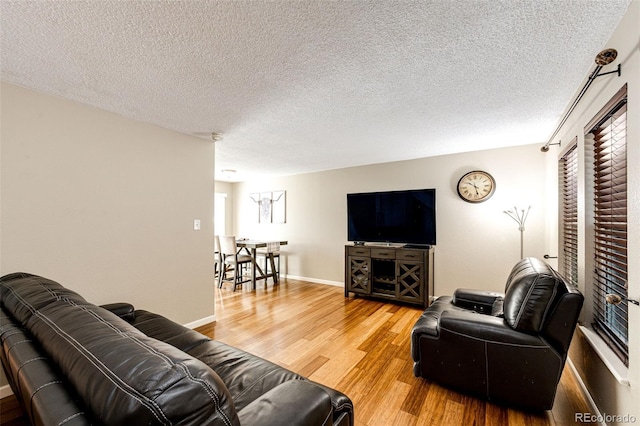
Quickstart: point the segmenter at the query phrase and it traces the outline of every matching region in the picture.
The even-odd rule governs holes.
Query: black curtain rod
[[[597,65],[593,72],[590,75],[587,81],[567,112],[565,114],[546,144],[541,149],[541,151],[546,152],[549,146],[562,127],[565,123],[592,83],[597,77],[609,74],[616,73],[620,76],[621,74],[621,66],[619,63],[616,70],[599,74],[604,65],[598,64],[598,61],[601,56],[613,57],[613,61],[618,54],[612,49],[611,49],[600,52],[596,58]],[[616,53],[607,53],[611,51]]]

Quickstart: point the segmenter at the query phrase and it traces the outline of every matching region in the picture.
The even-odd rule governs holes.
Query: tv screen
[[[347,194],[348,228],[348,240],[356,242],[376,242],[399,243],[419,245],[436,245],[436,208],[435,189],[420,189],[414,190],[362,193]]]

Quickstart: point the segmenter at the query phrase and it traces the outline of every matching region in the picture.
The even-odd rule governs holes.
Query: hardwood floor
[[[2,399],[0,399],[0,424],[4,426],[25,426],[29,424],[27,418],[24,414],[22,409],[17,400],[14,396],[10,396]]]
[[[423,379],[413,377],[410,350],[410,330],[422,310],[418,308],[351,297],[346,300],[342,288],[293,280],[282,279],[279,285],[258,283],[256,292],[245,289],[234,292],[227,283],[223,289],[216,289],[216,322],[196,329],[211,337],[253,353],[347,394],[355,404],[356,426],[391,425],[573,425],[575,412],[590,412],[588,405],[570,369],[566,366],[559,386],[553,410],[540,413],[529,413],[497,405],[449,390]],[[14,405],[15,397],[0,400],[2,424],[17,426],[28,424],[20,417],[20,410]]]
[[[566,367],[559,386],[553,410],[539,413],[529,413],[497,405],[449,390],[427,380],[413,376],[410,349],[410,330],[422,311],[420,308],[344,296],[343,288],[292,280],[283,279],[279,285],[258,283],[257,291],[244,290],[235,292],[226,288],[217,290],[216,305],[217,322],[197,329],[211,337],[255,354],[343,392],[351,398],[355,405],[356,426],[387,425],[421,425],[425,424],[458,425],[574,425],[574,413],[591,411],[570,369]]]

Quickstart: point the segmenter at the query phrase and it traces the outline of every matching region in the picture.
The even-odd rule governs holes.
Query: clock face
[[[457,189],[459,196],[465,201],[473,203],[477,203],[485,201],[493,195],[496,186],[495,181],[489,173],[481,171],[472,171],[462,176],[458,182]]]

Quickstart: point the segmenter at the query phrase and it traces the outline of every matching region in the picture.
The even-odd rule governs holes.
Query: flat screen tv
[[[347,194],[348,228],[348,240],[358,243],[373,242],[400,243],[414,245],[436,245],[436,196],[435,189],[419,189],[412,190]]]

